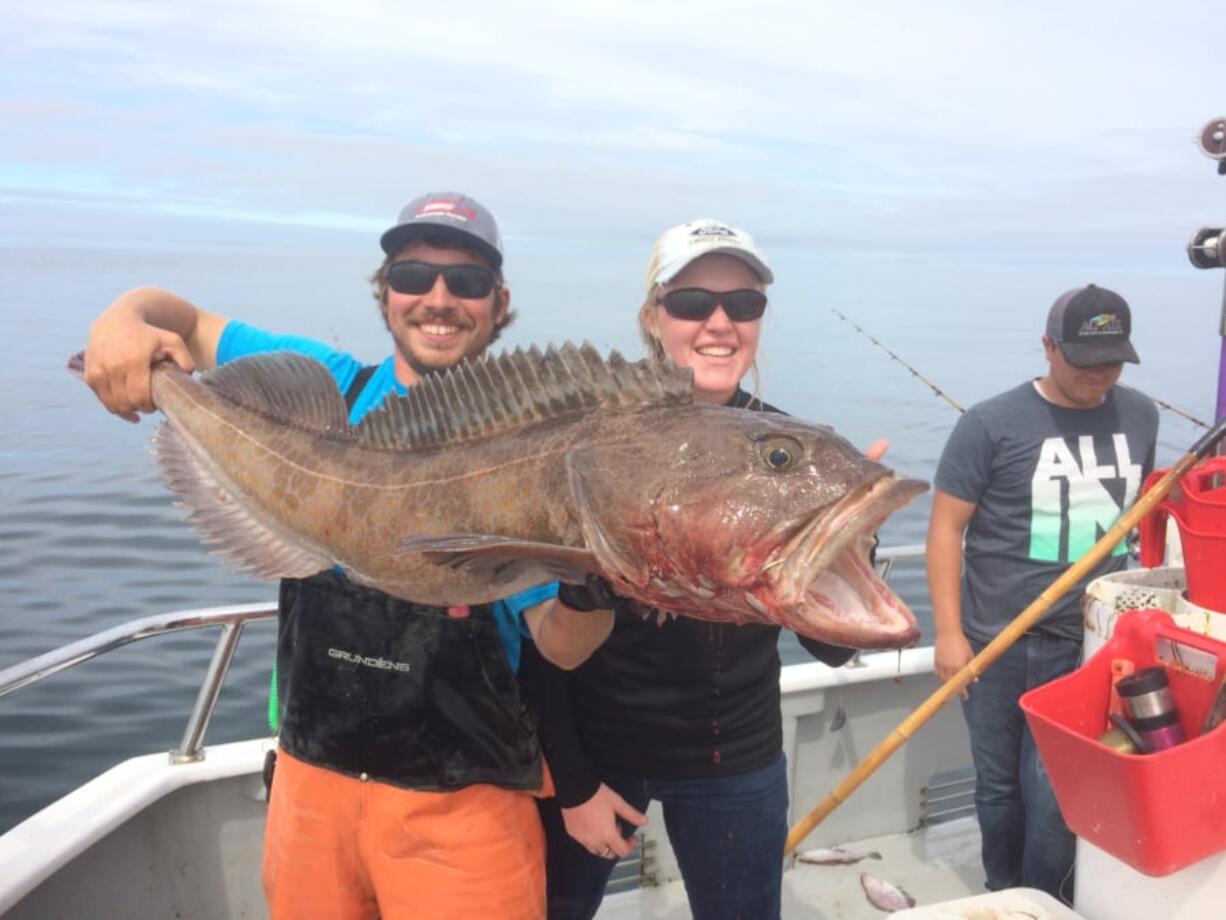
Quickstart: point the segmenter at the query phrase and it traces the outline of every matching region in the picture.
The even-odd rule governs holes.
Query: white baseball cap
[[[648,294],[658,285],[666,284],[674,278],[687,266],[700,257],[717,253],[727,254],[742,260],[757,273],[765,284],[773,283],[773,274],[751,236],[747,233],[722,222],[710,219],[696,219],[665,231],[656,242],[647,271],[646,283]]]

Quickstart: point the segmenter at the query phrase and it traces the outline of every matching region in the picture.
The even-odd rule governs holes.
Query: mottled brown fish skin
[[[354,580],[417,602],[447,606],[487,602],[552,579],[533,568],[493,581],[486,575],[443,563],[428,553],[400,551],[407,536],[475,534],[588,550],[616,590],[649,605],[705,619],[783,624],[808,635],[862,647],[894,647],[912,644],[919,635],[909,611],[882,623],[809,622],[778,581],[782,549],[831,508],[875,483],[898,481],[909,499],[923,484],[897,478],[828,429],[783,416],[695,404],[576,412],[509,428],[499,434],[429,449],[387,449],[356,440],[349,431],[317,432],[239,404],[169,365],[160,365],[154,372],[154,402],[223,490],[279,539],[345,568]],[[878,524],[903,498],[874,503]],[[771,466],[786,453],[790,459],[784,470]]]
[[[565,494],[559,458],[567,446],[559,436],[545,432],[528,446],[512,435],[450,451],[399,452],[376,448],[345,437],[320,435],[239,405],[170,367],[162,366],[154,374],[154,399],[159,408],[226,484],[262,523],[284,536],[326,554],[358,580],[420,603],[447,605],[486,602],[520,589],[493,588],[486,579],[472,579],[462,571],[397,554],[400,544],[408,534],[495,533],[554,543],[581,539],[561,501],[545,502],[545,496]]]

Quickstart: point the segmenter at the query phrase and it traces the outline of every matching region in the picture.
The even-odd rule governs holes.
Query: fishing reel
[[[1187,247],[1188,256],[1193,265],[1199,269],[1209,269],[1226,267],[1226,228],[1200,228],[1194,235]]]
[[[1208,123],[1202,131],[1199,137],[1199,144],[1202,151],[1205,155],[1218,162],[1218,173],[1226,176],[1226,118],[1216,118]]]
[[[1197,269],[1208,269],[1226,267],[1226,228],[1201,228],[1194,235],[1186,248],[1191,262]],[[1217,170],[1219,175],[1226,175],[1226,117],[1213,119],[1203,128],[1199,136],[1198,141],[1201,151],[1208,157],[1217,161]]]

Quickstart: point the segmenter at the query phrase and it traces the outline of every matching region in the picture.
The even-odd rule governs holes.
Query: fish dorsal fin
[[[248,356],[230,362],[202,375],[200,382],[240,405],[270,417],[288,422],[311,431],[342,433],[349,428],[345,403],[335,379],[325,366],[315,359],[294,352],[278,351]]]
[[[357,429],[358,439],[384,449],[429,449],[466,440],[487,437],[538,422],[570,416],[595,409],[623,409],[686,405],[692,401],[692,371],[650,359],[631,363],[614,351],[605,361],[589,342],[579,346],[569,343],[559,347],[519,349],[490,358],[468,361],[441,373],[430,375],[411,387],[407,395],[387,398],[380,408],[368,414]]]

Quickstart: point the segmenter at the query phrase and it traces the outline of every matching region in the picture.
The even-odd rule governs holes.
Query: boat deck
[[[844,848],[864,853],[879,852],[881,859],[867,859],[853,865],[825,866],[797,862],[784,873],[783,915],[786,920],[879,920],[885,913],[868,902],[859,877],[866,872],[902,888],[921,905],[933,904],[982,893],[982,871],[979,861],[979,830],[974,818],[962,818],[911,833],[885,835],[847,843]],[[691,916],[681,881],[672,881],[661,886],[644,888],[607,897],[596,920],[686,920]]]
[[[265,915],[259,881],[260,845],[265,806],[258,768],[269,741],[250,741],[212,748],[204,762],[170,767],[164,755],[149,755],[122,763],[0,839],[0,864],[11,881],[26,880],[21,889],[0,892],[0,913],[15,919],[87,915],[91,904],[104,903],[122,910],[114,915],[146,915],[151,906],[184,917],[257,917]],[[887,834],[843,843],[844,848],[882,856],[847,866],[822,866],[796,862],[784,875],[784,917],[812,920],[855,920],[884,916],[868,902],[859,880],[863,871],[902,887],[922,905],[942,902],[981,892],[978,827],[973,818],[963,816],[908,833]],[[598,920],[681,920],[690,916],[683,886],[669,866],[670,851],[658,855],[659,871],[645,873],[642,887],[607,897]],[[653,886],[652,874],[664,881]]]
[[[130,642],[169,632],[220,625],[223,632],[180,743],[172,752],[129,757],[0,836],[0,914],[7,920],[110,916],[198,919],[267,917],[260,881],[262,839],[267,809],[261,771],[272,737],[203,747],[204,733],[242,624],[276,615],[270,604],[156,615],[114,628],[0,673],[0,695]],[[965,724],[956,704],[942,708],[802,842],[800,850],[834,847],[880,856],[843,867],[793,863],[784,874],[783,913],[786,920],[875,920],[889,912],[870,903],[860,881],[864,872],[900,888],[916,900],[917,907],[899,911],[896,920],[978,920],[1016,915],[1054,920],[1202,920],[1221,916],[1226,882],[1226,852],[1166,876],[1149,877],[1084,840],[1078,840],[1077,912],[1030,888],[984,894]],[[867,653],[843,668],[829,669],[815,663],[784,666],[780,680],[792,823],[803,817],[939,686],[932,672],[931,647],[894,653]],[[602,920],[681,920],[691,914],[658,806],[653,803],[638,858],[622,861],[598,917]]]
[[[0,836],[0,913],[9,919],[106,915],[229,918],[266,916],[258,870],[266,809],[261,772],[265,751],[276,742],[269,738],[202,747],[205,730],[243,623],[275,615],[271,604],[157,615],[87,638],[0,674],[0,691],[15,689],[138,638],[210,625],[223,629],[181,743],[171,754],[149,754],[125,760]],[[964,723],[956,707],[946,707],[809,836],[800,849],[839,846],[882,855],[851,866],[792,865],[785,874],[784,913],[787,918],[875,918],[884,915],[866,897],[859,878],[864,871],[907,890],[921,904],[939,903],[981,892],[977,826],[971,817],[969,755]],[[930,647],[894,653],[868,653],[839,670],[812,663],[784,667],[781,676],[783,746],[788,758],[792,822],[805,814],[936,688]],[[599,917],[683,918],[690,916],[680,875],[657,805],[644,834],[643,860],[622,866]]]

